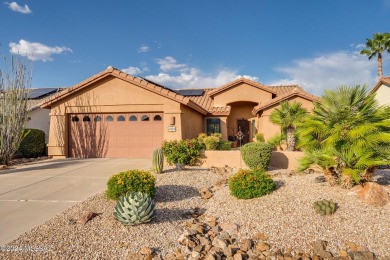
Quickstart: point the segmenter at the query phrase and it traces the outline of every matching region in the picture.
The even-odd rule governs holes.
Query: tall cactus
[[[161,148],[157,148],[153,150],[152,157],[152,164],[153,170],[157,173],[161,173],[163,170],[163,163],[164,159],[163,152]]]

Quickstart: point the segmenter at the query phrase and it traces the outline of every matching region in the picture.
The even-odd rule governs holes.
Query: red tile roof
[[[273,94],[278,94],[270,87],[266,86],[262,84],[248,79],[243,77],[228,83],[222,86],[215,89],[208,94],[211,96],[212,96],[216,94],[229,89],[241,83],[245,83],[254,87],[264,90]]]
[[[213,105],[214,101],[212,97],[216,94],[229,89],[241,83],[245,83],[252,86],[266,91],[273,94],[275,98],[266,103],[256,106],[252,111],[256,113],[262,109],[287,99],[293,96],[297,95],[309,100],[318,101],[318,97],[308,94],[299,85],[273,86],[267,86],[257,82],[244,78],[240,78],[217,88],[209,88],[203,89],[204,91],[203,95],[185,96],[179,94],[173,90],[146,79],[135,77],[112,67],[110,67],[103,71],[70,88],[64,90],[52,96],[39,105],[43,108],[50,108],[53,104],[74,93],[108,76],[113,76],[121,79],[165,97],[178,102],[184,104],[205,115],[229,115],[231,106],[215,107]]]
[[[112,76],[116,77],[145,89],[170,99],[186,105],[201,113],[206,115],[208,111],[187,97],[185,97],[168,88],[163,87],[152,83],[150,81],[135,77],[128,74],[110,66],[106,70],[99,73],[93,76],[74,86],[64,90],[53,96],[41,104],[41,108],[50,108],[55,102],[59,101],[68,96],[87,87],[96,82],[102,79],[107,77]]]
[[[215,93],[218,93],[220,88],[224,88],[224,90],[242,82],[247,82],[250,80],[242,78],[231,82],[218,88],[214,88],[204,89],[204,94],[200,96],[188,96],[190,99],[202,107],[207,110],[210,115],[229,115],[231,107],[230,106],[220,107],[214,107],[213,104],[214,101],[212,97]],[[319,98],[304,91],[303,88],[298,85],[287,85],[273,86],[269,86],[261,85],[266,87],[268,91],[276,95],[276,97],[268,102],[263,104],[258,105],[259,108],[277,103],[289,98],[295,95],[298,95],[304,98],[315,101],[319,101]],[[294,92],[299,92],[299,94],[290,95]],[[251,80],[250,83],[257,83]]]
[[[304,91],[298,89],[294,89],[294,90],[290,92],[286,92],[286,93],[275,98],[267,102],[254,107],[253,111],[252,109],[252,114],[256,114],[260,111],[264,109],[284,101],[287,100],[292,97],[297,96],[314,102],[318,102],[321,100],[316,96],[312,95]]]
[[[302,91],[304,92],[303,88],[298,85],[281,85],[279,86],[268,86],[271,88],[275,91],[276,91],[278,96],[281,95],[292,92],[295,89],[299,90],[297,91]]]

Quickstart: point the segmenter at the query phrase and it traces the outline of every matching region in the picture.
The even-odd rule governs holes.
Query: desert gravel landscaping
[[[115,220],[112,213],[116,202],[107,200],[102,193],[96,195],[83,202],[72,207],[43,224],[22,235],[2,248],[0,259],[132,259],[132,252],[137,252],[143,247],[153,247],[160,255],[164,256],[180,246],[178,239],[183,232],[183,224],[189,219],[191,210],[196,208],[205,215],[217,217],[220,223],[236,223],[239,227],[237,236],[239,240],[253,237],[260,232],[266,234],[272,251],[292,249],[293,252],[311,252],[313,242],[317,240],[329,241],[328,250],[337,256],[341,250],[347,250],[347,244],[353,243],[374,253],[380,259],[390,256],[390,203],[383,207],[375,207],[364,204],[357,198],[356,189],[346,190],[339,187],[331,187],[326,183],[316,183],[315,179],[320,173],[306,174],[292,174],[286,170],[274,170],[270,172],[278,187],[276,191],[263,197],[249,200],[239,200],[229,195],[229,187],[222,182],[229,174],[218,174],[202,168],[189,167],[184,171],[177,172],[170,168],[157,176],[156,217],[151,223],[134,226],[124,226]],[[339,207],[334,215],[322,217],[313,210],[313,202],[321,199],[330,199],[338,203]],[[390,192],[390,170],[378,170],[374,179]],[[84,225],[76,224],[76,220],[85,211],[92,211],[99,214]],[[208,200],[200,198],[198,190],[212,186],[217,182],[223,185],[211,188],[215,194]]]

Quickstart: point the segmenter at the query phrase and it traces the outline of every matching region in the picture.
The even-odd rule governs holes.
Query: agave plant
[[[153,199],[148,195],[144,193],[140,192],[131,192],[123,196],[118,200],[117,204],[114,209],[114,215],[116,219],[125,225],[137,225],[143,223],[150,222],[155,215],[155,203]]]

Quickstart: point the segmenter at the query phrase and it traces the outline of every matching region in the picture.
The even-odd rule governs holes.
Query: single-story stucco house
[[[390,77],[381,77],[377,83],[371,91],[372,92],[376,92],[376,99],[380,105],[386,105],[390,106]]]
[[[304,108],[311,110],[318,98],[305,92],[302,88],[296,85],[271,87],[244,78],[240,78],[217,88],[210,89],[173,90],[146,79],[129,75],[112,67],[103,71],[70,88],[66,89],[51,97],[40,106],[50,110],[50,132],[48,146],[48,155],[55,157],[111,157],[150,158],[152,149],[160,147],[163,140],[184,139],[197,137],[201,133],[221,133],[225,140],[232,136],[236,135],[239,130],[244,134],[242,144],[255,140],[255,134],[259,132],[263,133],[266,140],[281,132],[280,127],[271,123],[268,116],[283,101],[287,100],[300,102]]]

